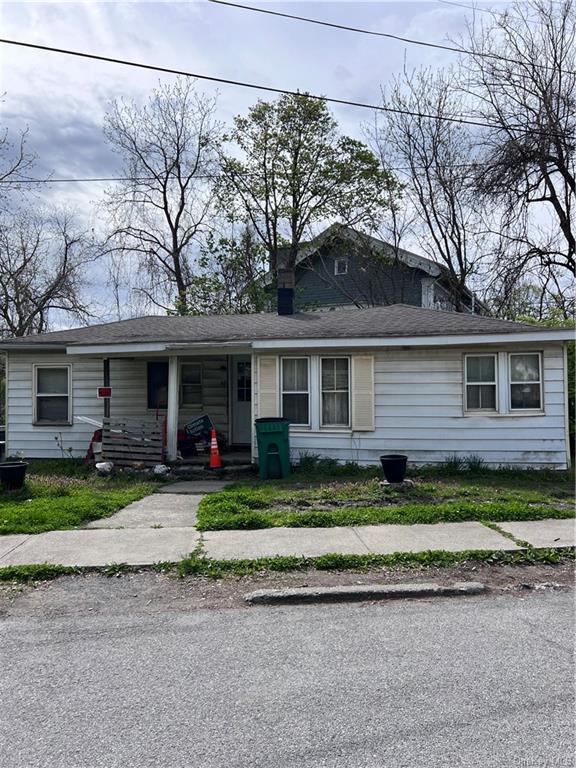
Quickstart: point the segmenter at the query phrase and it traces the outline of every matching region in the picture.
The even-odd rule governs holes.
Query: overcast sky
[[[131,60],[197,73],[331,96],[353,101],[379,104],[380,90],[404,69],[420,66],[442,67],[458,60],[457,54],[246,11],[199,0],[184,2],[106,2],[32,2],[4,2],[0,5],[2,37]],[[173,77],[128,67],[0,44],[0,91],[3,95],[0,122],[13,138],[29,127],[29,147],[39,157],[33,174],[39,177],[70,178],[113,176],[118,172],[118,160],[107,144],[102,131],[103,117],[111,100],[122,95],[143,102],[159,81]],[[460,38],[473,11],[436,0],[389,2],[261,2],[244,0],[247,4],[442,44]],[[84,182],[35,187],[38,204],[48,202],[72,208],[83,223],[98,228],[96,205],[109,183]],[[198,88],[218,97],[218,116],[224,123],[247,110],[259,97],[271,99],[273,95],[228,85],[198,82]],[[344,131],[363,139],[362,124],[373,119],[372,111],[336,105],[332,108]],[[95,272],[90,285],[93,298],[103,291],[103,279]],[[494,0],[479,7],[503,9],[507,3]],[[99,309],[102,318],[108,311]]]
[[[324,94],[355,101],[379,102],[380,88],[405,66],[441,66],[457,59],[455,54],[212,4],[204,0],[189,2],[28,2],[2,3],[3,37],[122,58],[222,77]],[[118,165],[102,134],[102,118],[111,99],[121,95],[143,100],[159,80],[159,75],[122,66],[2,45],[0,49],[1,60],[2,122],[13,135],[26,126],[30,129],[29,146],[38,154],[37,174],[53,173],[55,177],[113,176]],[[472,11],[437,1],[404,2],[271,2],[260,6],[312,17],[442,43],[461,34]],[[221,119],[228,122],[235,114],[243,112],[260,96],[256,91],[201,82],[198,86],[210,93],[218,92],[218,111]],[[101,183],[54,185],[44,192],[63,202],[71,201],[85,213],[104,188]],[[371,118],[371,112],[350,107],[335,107],[334,111],[345,131],[360,136],[360,123]],[[480,7],[504,7],[504,3],[491,3]]]

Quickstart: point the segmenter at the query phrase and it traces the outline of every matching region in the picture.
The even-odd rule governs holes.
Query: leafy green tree
[[[175,306],[175,314],[222,314],[259,312],[269,309],[270,297],[265,285],[265,277],[267,270],[267,258],[265,248],[257,238],[249,225],[244,225],[239,232],[234,229],[226,235],[209,234],[195,265],[196,271],[191,280],[185,306]]]
[[[300,243],[313,232],[315,225],[325,225],[332,220],[373,230],[389,207],[391,192],[401,193],[399,184],[391,173],[382,168],[378,159],[364,143],[341,134],[337,122],[324,102],[304,94],[296,96],[285,95],[272,102],[258,101],[249,111],[247,116],[237,116],[228,139],[231,146],[231,154],[221,156],[223,178],[219,190],[221,204],[234,215],[247,217],[256,235],[266,248],[272,274],[276,277],[278,268],[294,269]],[[279,264],[280,248],[284,253],[285,262]]]

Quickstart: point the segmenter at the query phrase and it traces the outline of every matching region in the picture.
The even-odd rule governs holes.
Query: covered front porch
[[[209,451],[209,436],[212,425],[216,429],[219,448],[230,463],[250,463],[252,454],[252,355],[250,349],[203,348],[202,350],[186,349],[173,353],[132,350],[130,355],[117,351],[102,358],[102,374],[103,458],[113,459],[114,450],[121,460],[129,460],[127,453],[132,449],[134,460],[149,463],[160,460],[198,465],[206,463]],[[121,435],[127,437],[121,446]],[[149,447],[148,453],[142,445]]]

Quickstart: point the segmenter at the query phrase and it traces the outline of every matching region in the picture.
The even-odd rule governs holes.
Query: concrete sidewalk
[[[516,551],[522,548],[510,539],[478,522],[448,523],[406,526],[392,525],[327,528],[277,528],[248,531],[210,531],[201,535],[194,527],[174,525],[162,528],[142,527],[138,518],[130,528],[109,528],[57,531],[34,535],[16,535],[0,536],[0,566],[48,563],[69,566],[105,566],[114,563],[126,563],[132,565],[149,565],[162,561],[177,561],[190,554],[202,539],[205,556],[216,559],[253,559],[278,555],[289,555],[313,557],[331,553],[354,554],[387,554],[403,552],[485,550]],[[574,520],[558,520],[500,523],[501,529],[537,548],[575,546]],[[127,523],[127,510],[122,510],[124,519]],[[180,510],[180,514],[190,514],[190,510]]]
[[[387,554],[436,550],[455,552],[470,550],[485,550],[518,551],[522,546],[498,532],[477,522],[404,525],[376,525],[352,527],[317,528],[276,528],[247,531],[206,531],[203,535],[204,551],[207,556],[216,559],[251,559],[281,555],[305,556],[312,557],[331,553],[352,554]],[[574,546],[575,540],[574,520],[554,520],[499,524],[502,530],[510,533],[519,541],[526,542],[537,548]]]

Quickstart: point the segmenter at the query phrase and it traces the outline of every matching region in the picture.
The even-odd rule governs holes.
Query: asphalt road
[[[4,768],[194,768],[251,767],[274,768],[426,768],[430,767],[537,768],[573,766],[573,595],[569,592],[544,592],[525,596],[500,595],[493,598],[274,608],[179,611],[149,614],[142,611],[102,615],[16,616],[0,622],[1,688],[0,717],[0,765]]]

